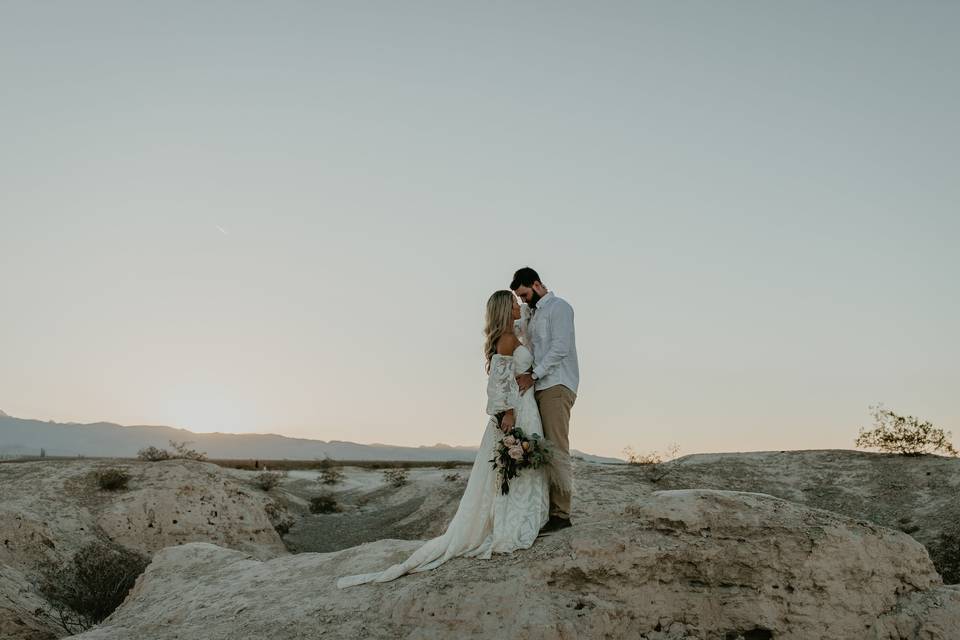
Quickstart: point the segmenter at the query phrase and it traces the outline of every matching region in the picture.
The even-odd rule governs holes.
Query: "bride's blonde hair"
[[[506,290],[500,290],[493,293],[488,300],[486,307],[485,342],[484,350],[486,362],[486,372],[490,371],[491,360],[497,349],[497,344],[500,337],[507,333],[511,333],[513,326],[513,309],[514,295],[512,291]]]

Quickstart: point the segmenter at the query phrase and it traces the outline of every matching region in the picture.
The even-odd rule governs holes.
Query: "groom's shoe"
[[[553,515],[551,515],[548,521],[539,532],[538,536],[548,535],[559,530],[572,526],[571,522],[568,518],[564,518]]]

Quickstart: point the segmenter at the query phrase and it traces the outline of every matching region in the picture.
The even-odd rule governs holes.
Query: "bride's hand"
[[[500,426],[501,430],[505,433],[507,433],[512,430],[515,424],[515,418],[514,414],[511,410],[510,412],[505,413],[501,421]]]

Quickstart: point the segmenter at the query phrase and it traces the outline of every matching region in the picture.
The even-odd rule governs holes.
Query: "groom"
[[[547,533],[571,526],[570,517],[572,490],[572,472],[569,454],[569,423],[571,409],[575,402],[579,381],[579,371],[575,342],[574,313],[570,304],[546,289],[536,271],[527,266],[516,271],[510,286],[514,293],[527,304],[531,312],[527,333],[534,359],[532,372],[519,375],[517,380],[521,393],[534,386],[545,438],[550,442],[551,461],[548,470],[550,477],[550,518],[540,533]]]

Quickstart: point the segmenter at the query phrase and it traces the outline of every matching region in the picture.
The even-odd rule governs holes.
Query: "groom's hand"
[[[517,383],[521,394],[534,385],[534,381],[530,373],[523,373],[516,377]]]

